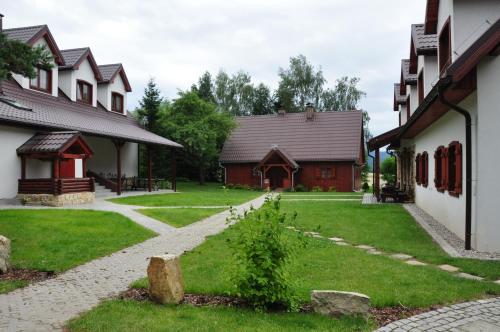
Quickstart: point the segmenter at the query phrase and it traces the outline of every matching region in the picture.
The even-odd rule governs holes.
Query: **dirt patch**
[[[392,322],[430,311],[439,309],[441,306],[433,306],[426,308],[409,308],[402,306],[397,307],[375,308],[371,308],[369,312],[379,327],[384,326]]]
[[[27,269],[11,269],[6,273],[0,275],[0,280],[11,281],[16,281],[20,280],[32,282],[36,282],[48,279],[54,277],[55,273],[51,271],[42,271]]]

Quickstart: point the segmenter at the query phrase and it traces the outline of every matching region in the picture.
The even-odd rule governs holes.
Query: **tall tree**
[[[322,94],[320,108],[325,111],[347,111],[356,109],[361,98],[367,94],[357,88],[358,82],[359,84],[360,79],[356,77],[350,78],[346,76],[337,80],[334,88],[325,90]]]
[[[198,169],[199,184],[204,184],[207,170],[216,160],[224,142],[230,134],[231,130],[235,127],[235,123],[231,115],[225,112],[218,112],[215,105],[202,99],[194,92],[180,92],[178,97],[166,111],[162,119],[162,126],[165,130],[164,135],[170,137],[184,146],[185,157],[189,159],[191,165],[195,165]]]
[[[215,79],[215,100],[218,110],[229,113],[236,116],[245,115],[250,115],[252,111],[252,106],[253,86],[251,82],[251,78],[249,74],[241,71],[230,76],[224,71],[220,70]]]
[[[307,103],[313,103],[319,105],[323,90],[323,86],[326,82],[321,69],[316,70],[312,64],[308,62],[304,54],[299,56],[290,58],[289,67],[286,69],[280,68],[278,72],[280,79],[279,86],[276,94],[280,102],[288,112],[300,112],[304,110]]]
[[[3,33],[0,33],[0,81],[6,79],[13,73],[32,78],[36,77],[36,73],[35,68],[38,66],[48,70],[53,67],[52,63],[53,59],[52,54],[43,46],[32,47],[20,41],[8,39]]]
[[[162,97],[160,96],[160,92],[153,78],[150,78],[146,87],[144,91],[144,95],[140,101],[140,107],[137,111],[138,117],[139,119],[149,131],[156,133],[158,132],[158,122],[159,116],[160,106],[162,102]]]
[[[274,102],[269,88],[261,82],[257,87],[253,89],[252,108],[251,115],[258,115],[271,114],[275,112]]]
[[[199,78],[197,85],[193,85],[193,89],[192,90],[196,92],[200,98],[208,102],[215,102],[214,90],[214,86],[211,74],[207,71]]]

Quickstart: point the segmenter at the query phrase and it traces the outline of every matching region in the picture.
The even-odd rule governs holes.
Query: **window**
[[[419,186],[421,183],[421,155],[420,153],[416,155],[415,162],[415,172],[416,182]]]
[[[407,98],[406,105],[407,117],[406,121],[408,121],[411,115],[411,111],[410,98],[410,94]]]
[[[439,61],[439,69],[441,73],[450,65],[451,61],[451,37],[450,22],[450,18],[448,18],[440,32],[439,37],[438,55]]]
[[[51,87],[52,79],[52,72],[51,70],[49,71],[38,67],[35,69],[36,73],[36,77],[30,79],[30,88],[36,90],[38,90],[44,92],[51,93],[52,85]]]
[[[324,179],[330,179],[332,177],[332,173],[331,168],[322,168],[321,171],[321,178]]]
[[[447,158],[448,162],[447,169],[448,179],[447,188],[450,194],[450,195],[457,196],[462,193],[462,147],[460,143],[456,141],[449,144],[447,151]]]
[[[93,102],[92,95],[93,89],[92,85],[87,82],[79,80],[77,82],[77,101],[84,102],[82,103],[92,104]]]
[[[123,95],[120,94],[115,92],[112,92],[112,103],[111,110],[115,112],[122,113],[123,113],[124,106],[123,101]]]
[[[419,105],[423,102],[424,98],[424,83],[423,70],[421,70],[418,76],[418,82],[417,80],[418,91]]]
[[[436,189],[441,192],[444,192],[447,183],[446,178],[446,171],[447,167],[446,165],[447,153],[447,149],[443,146],[441,146],[436,149],[434,156],[435,160],[435,175],[434,180]]]
[[[420,164],[421,164],[420,177],[422,186],[427,187],[428,185],[428,154],[427,152],[423,152],[421,157]]]
[[[402,125],[401,120],[401,110],[399,113],[399,126],[401,126]]]

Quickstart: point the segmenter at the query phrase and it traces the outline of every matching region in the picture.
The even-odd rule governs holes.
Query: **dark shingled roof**
[[[400,83],[404,83],[412,85],[417,83],[417,74],[411,74],[409,73],[410,61],[409,59],[403,59],[401,62],[402,77],[403,81]]]
[[[79,63],[81,58],[85,56],[90,50],[90,48],[86,47],[82,48],[70,49],[65,50],[61,50],[61,53],[63,57],[66,66],[62,66],[61,69],[68,68],[72,68]]]
[[[101,83],[108,83],[113,80],[118,73],[119,73],[125,86],[125,88],[127,92],[131,92],[132,90],[130,84],[126,75],[122,64],[120,63],[116,63],[118,64],[113,64],[99,65],[98,68],[101,74],[102,79],[97,83],[103,84]]]
[[[9,39],[16,40],[20,41],[24,43],[27,43],[42,30],[48,27],[45,25],[39,25],[37,26],[33,26],[16,28],[8,29],[3,29],[2,31]]]
[[[288,113],[283,116],[279,115],[267,115],[243,117],[236,117],[238,126],[225,143],[220,158],[221,163],[260,162],[269,152],[273,146],[278,146],[281,151],[286,151],[287,158],[298,162],[303,161],[355,161],[359,160],[362,138],[362,111],[347,111],[345,112],[322,112],[316,113],[313,120],[307,120],[305,113]]]
[[[437,51],[438,39],[436,34],[424,34],[424,24],[413,24],[411,30],[412,39],[414,44],[417,55],[429,54],[430,55],[436,54]]]
[[[28,126],[53,130],[78,131],[86,134],[141,143],[162,145],[181,148],[182,146],[177,143],[143,129],[132,117],[126,116],[108,111],[98,103],[98,107],[94,107],[80,103],[74,102],[68,99],[61,90],[58,97],[22,88],[14,79],[1,81],[0,86],[3,90],[4,96],[0,98],[0,122],[15,124],[19,126]]]
[[[58,152],[71,140],[80,135],[80,133],[76,131],[63,131],[59,132],[43,132],[37,133],[17,149],[17,154],[40,153],[45,153]]]

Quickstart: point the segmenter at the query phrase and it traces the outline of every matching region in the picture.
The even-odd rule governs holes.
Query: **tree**
[[[273,99],[271,96],[270,90],[267,86],[262,83],[260,83],[257,87],[253,89],[252,108],[251,115],[258,115],[271,114],[275,112],[275,109]]]
[[[198,83],[198,85],[193,85],[193,86],[192,90],[197,93],[200,98],[208,102],[215,102],[214,89],[214,85],[213,83],[211,74],[207,71],[199,78]]]
[[[53,67],[52,63],[53,59],[52,54],[43,46],[32,47],[20,41],[8,39],[4,34],[0,33],[0,81],[9,78],[12,73],[15,73],[30,78],[36,77],[36,72],[35,68],[39,66],[44,69],[48,70]]]
[[[385,182],[389,184],[394,185],[396,180],[396,160],[395,158],[391,156],[392,157],[388,157],[382,162],[380,170],[381,172],[382,178]]]
[[[158,133],[158,129],[157,122],[158,124],[160,106],[162,102],[162,97],[160,96],[160,92],[156,85],[156,82],[151,77],[144,91],[144,95],[139,103],[140,103],[140,107],[137,111],[138,117],[141,123],[143,123],[147,130]]]
[[[184,146],[185,157],[189,159],[190,164],[195,165],[198,169],[199,184],[205,184],[206,171],[218,157],[223,144],[236,124],[231,115],[225,112],[218,112],[215,105],[202,99],[194,92],[179,92],[179,97],[167,108],[162,116],[162,128],[164,128],[163,136],[167,136]]]
[[[220,70],[215,79],[215,100],[218,110],[229,113],[236,116],[247,115],[251,115],[252,110],[253,86],[251,82],[251,76],[247,73],[240,71],[236,74],[230,76],[222,70]]]
[[[323,86],[326,82],[321,69],[316,70],[312,64],[308,62],[305,56],[299,55],[300,56],[290,58],[289,68],[286,69],[280,68],[278,72],[280,79],[278,89],[276,93],[280,103],[283,105],[288,112],[300,112],[304,110],[306,103],[313,103],[317,106],[319,105],[323,90]]]
[[[328,89],[324,91],[321,97],[321,103],[320,108],[325,111],[348,111],[357,109],[359,101],[367,94],[357,88],[360,79],[356,77],[351,78],[344,76],[336,81],[335,89]]]

